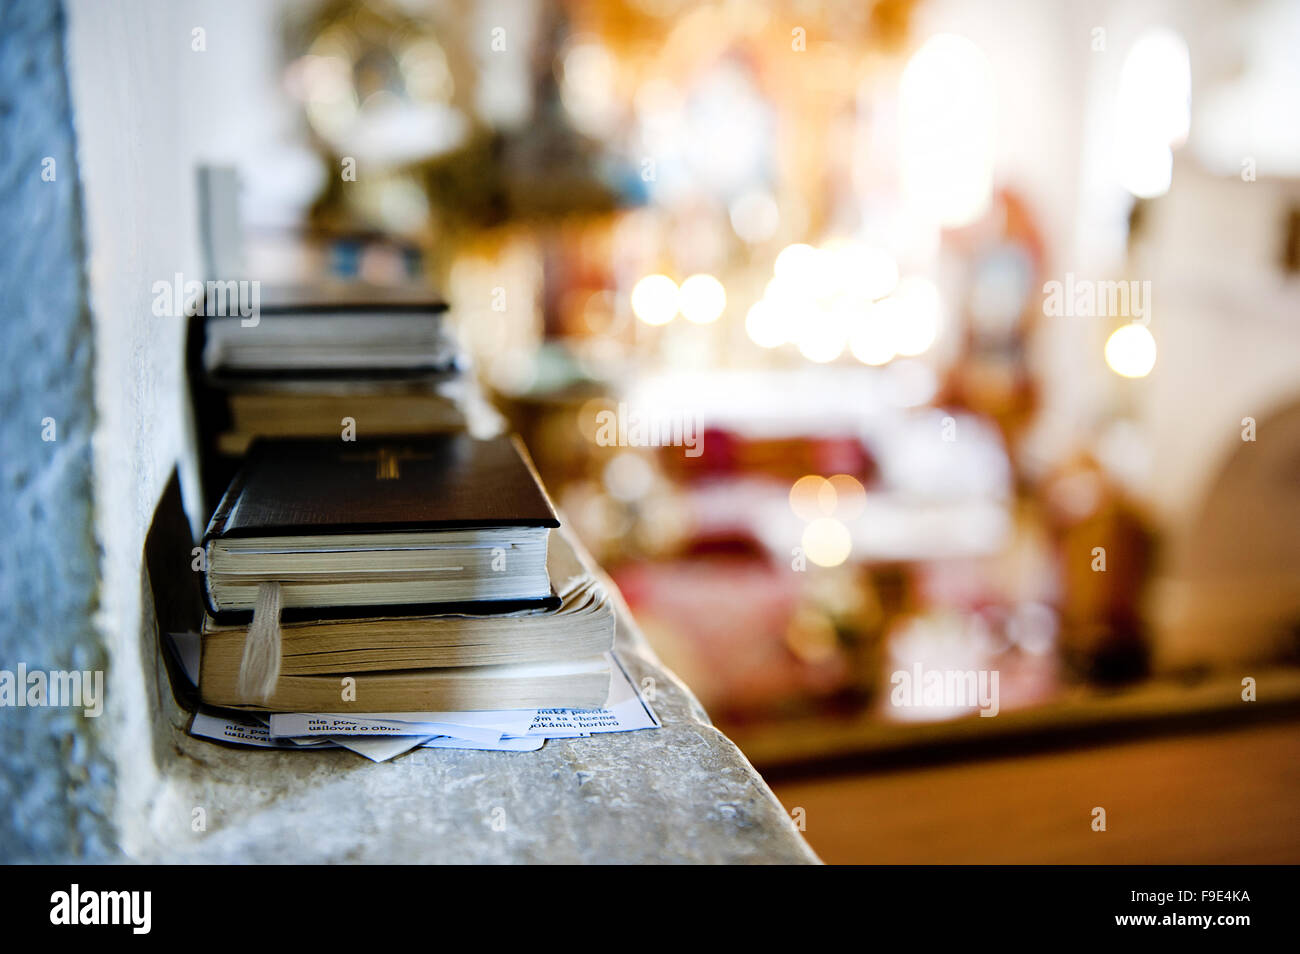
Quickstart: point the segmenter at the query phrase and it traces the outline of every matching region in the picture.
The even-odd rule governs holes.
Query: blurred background
[[[1066,0],[822,0],[682,2],[678,0],[280,0],[207,8],[203,73],[210,105],[185,119],[196,161],[238,175],[239,262],[214,268],[271,282],[431,280],[443,292],[488,404],[524,437],[565,520],[619,585],[647,639],[769,780],[826,861],[1300,861],[1300,669],[1300,6],[1278,0],[1077,3]],[[905,701],[896,673],[998,673],[997,718],[966,702]],[[1142,837],[1099,839],[1087,819],[1096,804],[1145,820]],[[209,260],[222,254],[208,215]]]

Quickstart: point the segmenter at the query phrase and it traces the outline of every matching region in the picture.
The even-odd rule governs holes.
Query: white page
[[[524,735],[558,738],[600,733],[633,731],[659,727],[659,720],[632,682],[616,657],[611,656],[614,666],[609,700],[604,708],[584,710],[567,709],[535,710],[534,717]]]
[[[277,736],[297,736],[309,733],[311,720],[332,719],[344,723],[352,723],[387,734],[420,734],[416,727],[427,725],[459,729],[477,729],[484,733],[511,734],[522,735],[537,712],[536,708],[502,708],[502,710],[491,710],[456,712],[361,712],[355,715],[315,714],[305,712],[277,712],[270,717],[270,727]],[[438,732],[425,734],[451,734]]]
[[[198,713],[194,716],[190,729],[191,735],[249,746],[281,749],[301,747],[292,740],[271,738],[267,727],[256,723],[240,721],[234,718]],[[334,747],[326,740],[322,740],[318,747]]]
[[[365,716],[353,716],[334,714],[293,713],[287,714],[276,713],[271,716],[269,733],[275,738],[384,736],[393,737],[452,735],[471,741],[490,744],[497,741],[504,735],[501,730],[493,727],[463,726],[450,723],[424,722],[415,724]]]

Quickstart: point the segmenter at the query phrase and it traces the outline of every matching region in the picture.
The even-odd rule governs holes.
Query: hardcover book
[[[210,611],[221,622],[238,621],[252,612],[261,583],[278,583],[284,622],[305,618],[358,615],[342,608],[371,607],[367,615],[386,615],[381,606],[403,614],[446,612],[448,604],[507,603],[513,608],[558,606],[546,569],[548,534],[559,523],[523,446],[516,438],[478,440],[459,434],[383,441],[299,440],[257,441],[217,508],[203,538],[206,560],[205,588]]]
[[[445,370],[453,366],[458,348],[441,321],[448,307],[434,292],[421,286],[392,288],[339,283],[298,287],[270,286],[261,293],[256,323],[239,316],[208,318],[203,362],[208,371],[222,376],[263,375],[274,373],[325,373],[427,369]]]

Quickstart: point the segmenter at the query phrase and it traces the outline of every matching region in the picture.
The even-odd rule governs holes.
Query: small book
[[[339,439],[257,441],[217,508],[203,538],[206,560],[205,589],[210,612],[222,623],[250,618],[261,583],[279,583],[282,621],[360,615],[353,608],[372,607],[371,615],[447,612],[447,604],[511,603],[513,608],[557,608],[546,567],[548,534],[560,524],[521,442],[516,438],[475,439],[458,433],[419,439],[343,441]]]
[[[608,656],[567,661],[418,670],[348,674],[281,676],[272,694],[257,705],[248,705],[237,689],[237,674],[225,670],[203,671],[199,684],[203,702],[211,705],[260,711],[349,713],[360,712],[462,711],[540,708],[597,708],[605,706],[612,681]]]
[[[421,286],[387,288],[353,283],[304,286],[269,286],[261,291],[257,319],[253,324],[244,316],[212,317],[207,322],[203,359],[206,371],[220,376],[265,375],[272,372],[309,374],[412,371],[419,369],[446,370],[454,366],[459,349],[441,320],[448,307],[433,291]]]

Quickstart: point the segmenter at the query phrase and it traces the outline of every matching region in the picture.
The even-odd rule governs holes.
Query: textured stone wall
[[[44,0],[0,1],[0,281],[0,597],[0,668],[103,670],[106,656],[91,623],[97,600],[97,558],[92,509],[93,339],[86,299],[81,207],[72,117],[64,54],[64,19],[60,4]],[[0,862],[99,856],[109,849],[114,781],[99,725],[76,708],[0,708]]]

